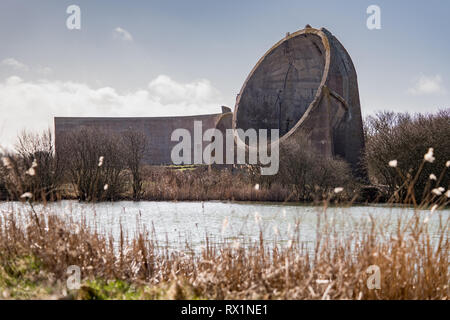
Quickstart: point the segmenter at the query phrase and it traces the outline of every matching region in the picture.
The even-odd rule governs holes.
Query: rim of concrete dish
[[[313,28],[306,28],[288,35],[279,41],[268,50],[259,60],[247,77],[239,93],[235,106],[235,110],[233,114],[232,127],[233,127],[235,140],[237,144],[243,146],[247,149],[251,148],[245,142],[241,140],[237,134],[236,129],[237,112],[238,112],[239,105],[243,92],[254,73],[264,61],[268,55],[286,41],[301,35],[308,34],[313,34],[320,37],[325,50],[325,65],[323,71],[322,78],[315,96],[304,113],[294,126],[285,134],[273,143],[281,143],[290,137],[305,121],[313,109],[319,105],[322,96],[322,92],[328,78],[330,63],[330,44],[327,35],[322,30]],[[272,143],[268,143],[269,147]]]

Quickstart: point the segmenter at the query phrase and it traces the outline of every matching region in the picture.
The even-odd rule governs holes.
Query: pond
[[[211,243],[231,242],[248,243],[249,241],[258,240],[262,234],[266,244],[286,245],[294,237],[308,246],[314,244],[319,233],[324,234],[326,225],[332,226],[333,235],[339,237],[362,234],[372,226],[371,216],[383,238],[396,230],[399,220],[403,223],[416,214],[423,220],[428,217],[427,227],[432,239],[437,239],[442,232],[438,231],[440,223],[445,223],[450,216],[450,210],[417,210],[410,208],[375,206],[329,207],[325,211],[324,207],[307,205],[268,203],[238,203],[207,201],[209,202],[150,202],[146,201],[136,202],[127,201],[98,203],[94,204],[74,201],[63,201],[46,205],[35,204],[36,211],[48,214],[56,214],[61,216],[72,224],[72,228],[75,233],[80,222],[84,220],[92,228],[104,234],[112,235],[117,244],[121,231],[130,239],[140,232],[147,230],[158,243],[173,249],[182,248],[187,243],[195,251],[205,244],[206,236]],[[13,202],[0,202],[0,215],[10,211],[25,213],[30,211],[30,207],[27,203]]]

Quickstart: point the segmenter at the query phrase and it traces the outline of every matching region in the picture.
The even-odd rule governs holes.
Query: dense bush
[[[343,188],[343,194],[350,194],[355,188],[355,184],[350,167],[345,161],[339,159],[323,157],[317,154],[305,138],[299,140],[284,143],[280,149],[280,166],[278,174],[272,177],[267,177],[267,181],[275,181],[292,189],[294,194],[290,196],[294,199],[306,201],[319,200],[329,197],[333,192],[335,188]]]
[[[450,160],[450,108],[434,114],[421,114],[411,115],[406,113],[381,112],[369,117],[365,121],[366,146],[365,159],[370,177],[373,183],[387,186],[389,195],[395,194],[396,201],[426,201],[431,190],[440,187],[449,189],[450,173],[446,166],[447,161]],[[424,161],[424,154],[428,153],[429,148],[433,148],[434,162]],[[414,187],[408,195],[408,189],[401,187],[415,180]],[[397,167],[389,167],[389,162],[397,159]],[[436,175],[436,180],[429,179],[431,174]]]

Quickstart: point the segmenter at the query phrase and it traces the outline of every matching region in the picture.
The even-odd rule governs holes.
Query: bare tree
[[[15,145],[16,155],[14,159],[16,162],[16,167],[20,169],[21,173],[25,173],[23,181],[24,183],[24,188],[28,192],[32,192],[36,198],[40,198],[43,200],[55,200],[60,190],[59,189],[62,182],[63,172],[63,166],[55,156],[55,152],[53,136],[49,129],[41,133],[35,133],[23,131],[19,136]]]
[[[64,162],[67,170],[68,177],[77,193],[79,199],[84,201],[113,200],[121,196],[126,184],[125,171],[124,152],[122,147],[120,136],[110,131],[100,130],[92,128],[81,128],[64,133],[59,139],[58,144],[57,157]]]
[[[142,195],[143,180],[142,173],[142,162],[144,158],[145,154],[148,149],[148,140],[146,136],[143,132],[131,129],[129,129],[122,134],[122,140],[125,156],[125,161],[127,167],[130,171],[132,179],[131,184],[132,184],[133,198],[135,200],[139,200]]]

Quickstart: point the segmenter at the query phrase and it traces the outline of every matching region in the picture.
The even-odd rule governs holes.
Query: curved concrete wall
[[[260,59],[247,78],[237,98],[233,120],[233,128],[280,129],[280,139],[276,142],[281,144],[299,134],[305,135],[320,155],[327,156],[340,156],[349,162],[357,175],[364,177],[365,173],[360,164],[360,160],[364,146],[364,140],[357,79],[356,71],[349,55],[337,39],[326,28],[316,29],[309,27],[288,35],[277,43]]]
[[[192,143],[191,154],[194,155],[194,121],[201,121],[203,132],[210,128],[214,128],[223,114],[219,114],[173,117],[138,117],[134,118],[122,117],[118,118],[106,117],[54,117],[56,153],[58,150],[58,140],[66,133],[82,127],[89,127],[119,133],[129,129],[137,130],[143,132],[147,137],[149,144],[147,154],[145,155],[144,162],[153,165],[168,165],[172,164],[171,155],[172,148],[179,142],[171,142],[171,135],[174,130],[181,128],[186,129],[191,133]],[[203,150],[209,142],[203,142]]]
[[[237,98],[234,114],[228,107],[222,107],[222,114],[217,114],[181,117],[123,118],[55,118],[55,130],[56,146],[58,150],[58,139],[65,132],[84,126],[119,132],[131,128],[142,131],[148,136],[149,150],[145,158],[146,163],[156,165],[172,163],[170,155],[173,147],[176,143],[169,140],[174,129],[183,128],[189,130],[193,138],[194,120],[202,121],[203,131],[210,128],[217,128],[224,134],[228,128],[280,129],[280,139],[276,142],[281,144],[301,134],[306,136],[319,154],[325,156],[340,156],[349,162],[357,175],[365,178],[365,172],[359,162],[364,148],[364,140],[356,71],[349,55],[339,41],[325,28],[317,29],[309,27],[288,35],[277,43],[260,59],[247,78]],[[236,135],[238,147],[243,144]],[[204,141],[203,148],[209,143]]]

